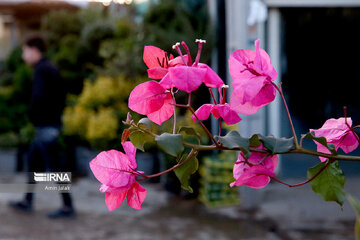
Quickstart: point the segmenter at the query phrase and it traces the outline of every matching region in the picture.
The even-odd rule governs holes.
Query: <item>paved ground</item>
[[[354,240],[353,228],[355,219],[355,213],[347,200],[342,208],[334,202],[326,202],[312,192],[310,185],[290,189],[285,186],[277,184],[272,184],[269,188],[265,189],[261,194],[262,203],[255,215],[255,219],[271,218],[276,222],[276,226],[279,232],[283,234],[283,239],[300,240],[308,239],[315,240]],[[348,177],[345,187],[348,195],[349,193],[360,200],[360,177]],[[288,181],[289,182],[297,183],[300,180]]]
[[[198,239],[247,239],[251,240],[270,239],[278,240],[275,235],[267,230],[261,221],[251,220],[236,215],[230,216],[209,211],[195,200],[184,200],[179,197],[171,196],[164,192],[160,184],[146,184],[148,195],[141,211],[136,211],[125,205],[109,214],[104,202],[104,195],[98,191],[99,186],[97,182],[87,179],[83,179],[74,185],[73,190],[76,205],[78,212],[78,217],[73,220],[49,220],[43,215],[60,205],[60,199],[57,194],[45,193],[37,194],[35,207],[37,211],[31,214],[15,213],[5,205],[11,199],[17,199],[22,196],[18,194],[0,194],[0,239],[122,239],[126,240]],[[231,211],[238,211],[237,208],[231,208]]]
[[[224,208],[208,209],[195,200],[186,200],[166,193],[161,184],[145,184],[148,194],[141,211],[134,210],[125,203],[118,209],[109,213],[104,202],[104,195],[98,191],[99,183],[92,178],[83,178],[73,184],[73,194],[78,214],[78,218],[71,220],[49,220],[45,217],[46,213],[60,207],[60,197],[53,193],[38,193],[35,198],[35,213],[25,214],[13,211],[6,206],[10,200],[20,199],[23,195],[12,193],[0,193],[0,240],[18,240],[22,239],[39,240],[59,239],[64,240],[100,239],[141,240],[189,239],[200,240],[240,240],[354,240],[353,231],[355,215],[347,201],[342,210],[337,204],[325,202],[312,192],[310,186],[292,189],[276,183],[272,184],[261,190],[253,190],[246,187],[242,188],[241,193],[242,205]],[[360,199],[360,178],[351,177],[347,179],[346,188],[347,192]],[[0,182],[20,182],[26,177],[20,174],[12,175],[0,173]],[[4,154],[0,154],[0,162],[4,162]],[[286,180],[295,183],[302,180]]]
[[[187,200],[167,194],[160,184],[146,184],[148,195],[143,205],[143,210],[139,211],[133,210],[125,204],[113,212],[108,212],[104,202],[104,195],[98,191],[99,184],[91,179],[82,179],[73,185],[73,193],[79,216],[73,220],[48,220],[44,215],[60,205],[60,199],[57,194],[49,193],[39,193],[36,197],[36,211],[31,214],[26,214],[15,212],[7,207],[7,201],[20,198],[21,194],[0,193],[0,240],[11,239],[107,239],[135,240],[196,239],[215,239],[220,240],[233,239],[256,240],[296,240],[300,239],[329,240],[347,240],[354,239],[353,234],[354,213],[347,203],[342,210],[335,204],[322,201],[306,187],[295,189],[289,189],[277,184],[272,184],[266,189],[251,193],[254,202],[259,202],[259,208],[253,212],[238,206],[216,209],[207,209],[195,200]],[[350,178],[347,184],[348,191],[359,197],[358,184],[360,179]],[[17,179],[24,177],[18,174]]]

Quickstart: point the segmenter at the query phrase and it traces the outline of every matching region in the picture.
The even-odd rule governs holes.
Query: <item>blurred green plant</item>
[[[22,128],[30,123],[27,115],[28,105],[30,100],[31,88],[31,81],[32,71],[21,59],[21,48],[15,48],[4,62],[4,67],[0,73],[0,130],[1,138],[0,145],[5,147],[16,146],[19,140],[18,137]]]
[[[126,115],[128,111],[126,100],[135,82],[128,81],[125,77],[113,77],[101,76],[93,81],[91,80],[86,80],[81,94],[77,97],[70,95],[71,104],[65,108],[63,119],[64,127],[64,134],[68,136],[76,135],[90,143],[91,146],[100,149],[105,149],[111,147],[115,144],[119,144],[122,128],[121,121],[126,118]]]
[[[195,1],[187,0],[161,0],[150,6],[149,10],[144,14],[143,24],[144,40],[146,45],[154,45],[169,52],[173,51],[169,47],[173,43],[184,41],[188,44],[191,52],[196,52],[198,46],[194,43],[195,39],[206,39],[207,43],[204,47],[201,62],[208,63],[211,55],[211,51],[214,43],[214,36],[213,29],[210,23],[210,18],[207,9],[207,5],[205,0],[199,0]]]
[[[137,77],[144,74],[144,70],[140,70],[142,62],[137,59],[140,53],[138,27],[135,23],[135,16],[131,6],[124,6],[126,9],[120,13],[113,13],[109,11],[101,4],[92,3],[89,7],[75,12],[71,12],[64,10],[51,12],[42,19],[42,30],[47,39],[49,49],[48,54],[49,58],[57,65],[64,79],[67,91],[72,94],[78,94],[82,91],[84,79],[94,79],[100,75],[106,75],[115,77],[121,74],[127,77]]]
[[[43,20],[42,28],[48,37],[49,49],[49,56],[59,68],[66,83],[69,94],[63,119],[64,123],[64,134],[68,136],[78,136],[83,140],[89,142],[91,146],[101,149],[112,147],[117,144],[122,127],[121,120],[125,119],[128,110],[126,100],[130,91],[136,82],[147,80],[146,69],[142,59],[144,45],[168,46],[168,43],[184,40],[190,43],[197,38],[211,36],[205,1],[183,1],[161,1],[151,6],[142,18],[138,16],[133,5],[122,6],[118,9],[105,8],[100,4],[91,4],[88,8],[75,12],[58,11],[49,13]],[[167,15],[169,19],[158,18],[157,15]],[[157,31],[163,31],[160,42]],[[204,49],[208,52],[211,48]]]

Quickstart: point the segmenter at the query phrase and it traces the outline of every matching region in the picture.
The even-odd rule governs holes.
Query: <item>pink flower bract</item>
[[[149,81],[144,83],[140,84],[134,88],[130,94],[128,104],[129,108],[134,111],[140,114],[147,115],[148,118],[154,122],[159,125],[163,122],[167,120],[173,115],[174,111],[172,104],[171,106],[172,100],[171,93],[165,90],[165,88],[155,81]]]
[[[334,144],[336,150],[340,147],[346,154],[356,149],[359,144],[354,134],[345,123],[345,118],[341,118],[337,119],[331,118],[333,119],[328,119],[320,129],[310,129],[310,132],[313,131],[317,137],[325,137],[328,143]],[[318,142],[314,141],[316,143],[318,152],[329,153],[331,152],[324,146]],[[352,123],[351,118],[347,118],[347,122],[351,127]],[[328,159],[323,157],[319,157],[322,162],[326,161]]]
[[[229,67],[230,73],[233,79],[233,90],[230,103],[233,110],[241,114],[252,114],[257,112],[262,107],[273,101],[276,95],[276,88],[270,83],[276,79],[277,74],[274,68],[271,64],[270,57],[264,50],[259,48],[259,40],[255,41],[256,52],[244,49],[238,50],[232,53],[229,59]]]
[[[270,156],[266,157],[266,153],[253,152],[247,161],[251,164],[245,163],[245,158],[242,152],[241,152],[238,157],[233,169],[233,175],[236,180],[230,184],[231,187],[236,186],[246,185],[252,188],[256,188],[256,189],[265,187],[270,181],[270,177],[273,177],[275,169],[278,163],[278,159],[277,155]],[[257,148],[263,149],[262,144]]]
[[[90,163],[90,167],[94,175],[102,184],[100,190],[102,192],[106,192],[105,202],[110,212],[120,206],[126,196],[129,203],[127,204],[135,209],[141,209],[141,205],[146,196],[146,190],[136,182],[135,176],[136,178],[135,170],[137,166],[136,159],[135,160],[136,149],[130,141],[128,141],[122,144],[126,154],[115,150],[104,151],[97,155]]]
[[[196,90],[203,82],[207,87],[214,87],[219,88],[224,84],[220,77],[206,64],[199,63],[197,66],[181,66],[179,65],[175,67],[169,69],[168,73],[160,82],[161,85],[166,88],[170,88],[175,87],[181,90],[189,93]]]
[[[221,117],[224,120],[226,124],[230,125],[235,124],[241,121],[241,119],[235,111],[231,109],[229,104],[220,104],[216,105],[210,104],[204,104],[198,109],[197,109],[195,113],[197,117],[201,120],[205,120],[209,118],[211,112],[217,120]],[[195,122],[196,119],[194,115],[193,114],[192,118]]]
[[[166,52],[159,48],[154,46],[145,46],[144,49],[143,59],[145,63],[149,69],[147,70],[148,74],[148,77],[154,79],[162,79],[167,73],[168,72],[168,68],[173,67],[177,65],[183,65],[183,62],[180,56],[174,59],[173,55],[170,55],[170,60],[169,60]],[[186,54],[184,57],[187,58]]]

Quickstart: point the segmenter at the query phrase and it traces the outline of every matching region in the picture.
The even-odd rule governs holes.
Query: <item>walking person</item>
[[[36,134],[28,152],[29,172],[35,172],[50,171],[55,172],[64,171],[59,154],[59,148],[58,139],[61,128],[61,117],[65,103],[65,91],[63,82],[59,72],[45,56],[46,52],[46,46],[44,40],[39,37],[35,37],[28,40],[23,46],[23,52],[22,57],[24,61],[34,69],[31,100],[29,108],[29,118],[35,128]],[[58,210],[49,214],[48,218],[74,217],[75,213],[70,193],[61,193],[63,201],[63,206]],[[11,207],[19,210],[29,212],[33,210],[33,192],[25,193],[24,201],[10,203]],[[29,179],[29,183],[31,183],[33,179]]]

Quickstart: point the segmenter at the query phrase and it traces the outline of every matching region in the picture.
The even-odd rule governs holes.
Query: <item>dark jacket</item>
[[[35,65],[34,70],[34,74],[32,92],[30,105],[29,109],[29,113],[30,121],[36,126],[46,126],[61,125],[61,117],[65,103],[65,95],[64,84],[59,72],[46,58],[43,58]]]

